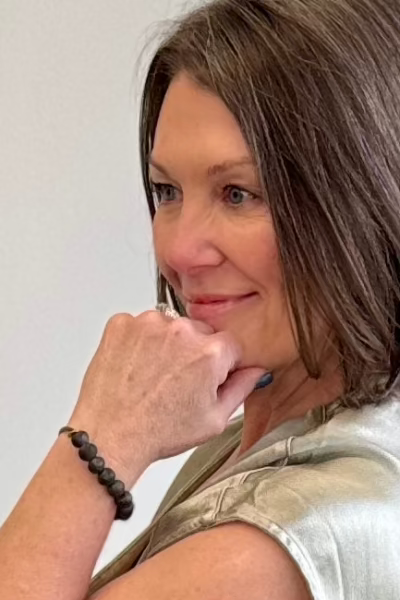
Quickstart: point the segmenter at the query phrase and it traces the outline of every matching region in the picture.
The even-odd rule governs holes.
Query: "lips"
[[[196,320],[208,320],[225,314],[229,311],[241,308],[245,306],[250,302],[254,301],[254,298],[258,296],[257,292],[238,296],[209,295],[193,296],[186,300],[186,311],[189,317]]]

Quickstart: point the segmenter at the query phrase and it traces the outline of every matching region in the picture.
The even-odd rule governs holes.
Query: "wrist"
[[[79,458],[86,463],[89,471],[96,476],[97,482],[106,489],[109,495],[113,498],[115,506],[115,519],[127,520],[132,514],[134,509],[133,497],[130,492],[126,487],[124,482],[117,477],[114,470],[107,466],[103,457],[99,456],[97,446],[91,442],[88,433],[84,431],[78,431],[69,426],[64,426],[59,430],[59,435],[65,435],[70,439],[72,446],[78,449]]]
[[[91,443],[95,445],[97,450],[97,457],[101,457],[104,461],[106,467],[114,471],[117,479],[123,481],[127,490],[131,489],[137,480],[144,472],[151,463],[150,453],[146,449],[146,445],[140,440],[139,435],[133,435],[124,440],[122,436],[118,439],[113,432],[99,426],[94,420],[77,416],[70,418],[67,426],[76,431],[83,431],[87,432]],[[80,459],[78,453],[80,448],[73,448],[76,452],[78,461]]]

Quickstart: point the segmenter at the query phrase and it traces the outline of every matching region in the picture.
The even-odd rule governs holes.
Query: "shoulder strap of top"
[[[192,453],[173,481],[162,501],[150,525],[112,561],[97,573],[91,582],[87,598],[91,596],[101,588],[130,570],[134,566],[149,542],[152,531],[162,515],[174,506],[187,498],[223,464],[229,455],[236,447],[240,440],[243,421],[243,417],[239,416],[231,421],[226,430],[220,435],[199,447]]]

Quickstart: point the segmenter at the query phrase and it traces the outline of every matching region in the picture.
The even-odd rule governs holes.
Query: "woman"
[[[182,316],[176,319],[156,311],[111,317],[87,372],[68,429],[61,434],[0,533],[0,595],[3,600],[74,600],[171,599],[387,600],[399,598],[400,514],[400,426],[398,329],[400,232],[400,113],[399,1],[389,0],[222,0],[207,4],[181,20],[151,62],[143,97],[141,131],[143,175],[152,218],[159,277],[159,302],[169,302]],[[90,576],[116,512],[115,503],[81,461],[71,442],[87,449],[90,445],[77,429],[86,430],[106,462],[129,489],[152,462],[199,445],[169,491],[152,526],[90,584]],[[117,495],[117,517],[126,518],[132,511],[129,494]],[[244,418],[227,421],[244,400]]]

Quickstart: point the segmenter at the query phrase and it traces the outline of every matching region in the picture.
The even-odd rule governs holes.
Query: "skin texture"
[[[133,575],[128,574],[95,595],[95,600],[124,600],[128,598],[144,600],[241,600],[310,600],[310,595],[306,584],[297,568],[284,550],[280,548],[276,542],[261,532],[247,525],[234,523],[217,527],[208,531],[198,533],[175,544],[167,550],[161,552],[139,566]]]
[[[265,201],[261,196],[260,184],[243,136],[232,115],[218,98],[200,89],[185,76],[180,76],[170,87],[160,115],[151,159],[171,176],[166,176],[153,165],[150,170],[152,181],[169,185],[162,194],[163,199],[155,216],[153,229],[155,250],[158,264],[184,305],[185,295],[215,293],[239,295],[257,291],[258,297],[249,305],[206,321],[216,330],[230,330],[241,343],[244,349],[243,364],[274,370],[295,360],[297,353],[291,331],[274,230]],[[242,159],[249,160],[247,164],[220,171],[211,176],[208,171],[214,166]],[[229,185],[234,185],[247,191],[224,189]]]
[[[258,368],[238,369],[242,354],[241,347],[228,332],[214,333],[208,325],[186,319],[173,320],[155,311],[148,311],[136,317],[126,314],[114,315],[107,324],[98,348],[85,374],[77,404],[68,424],[73,428],[87,430],[107,464],[130,490],[150,464],[160,458],[180,453],[220,433],[225,427],[230,416],[254,387],[262,372]],[[94,566],[113,522],[115,507],[113,500],[79,458],[68,437],[62,434],[57,440],[11,514],[0,530],[0,598],[6,600],[81,600],[86,596]]]
[[[341,388],[335,361],[326,360],[323,377],[318,381],[309,380],[298,357],[287,306],[274,229],[264,201],[259,195],[259,182],[251,164],[228,171],[214,165],[250,157],[240,130],[224,104],[182,74],[172,83],[159,120],[152,159],[159,165],[151,173],[154,183],[162,184],[168,203],[159,205],[154,224],[154,240],[158,264],[184,303],[186,294],[257,294],[249,303],[211,320],[173,319],[152,310],[135,317],[128,314],[114,315],[107,324],[97,350],[85,374],[79,397],[68,425],[88,431],[108,464],[130,489],[152,462],[194,447],[223,431],[231,415],[244,402],[245,417],[243,435],[238,456],[278,423],[302,414],[318,404],[331,402]],[[115,511],[113,502],[78,458],[66,435],[59,437],[0,532],[0,598],[6,600],[84,600],[93,569],[112,524]],[[309,592],[295,563],[275,541],[257,529],[241,523],[231,523],[196,534],[171,546],[98,592],[96,599],[184,600],[310,600]],[[274,370],[274,383],[264,390],[252,391],[265,370]]]
[[[150,177],[156,186],[155,195],[159,205],[153,224],[154,247],[160,269],[183,304],[190,294],[239,294],[257,292],[254,301],[220,316],[205,320],[216,331],[229,331],[243,346],[242,366],[259,366],[274,373],[274,384],[265,389],[249,394],[244,405],[244,429],[240,454],[246,451],[264,434],[286,420],[300,416],[318,404],[329,404],[341,391],[341,379],[335,358],[327,355],[322,377],[317,381],[309,379],[298,354],[283,279],[276,238],[266,199],[261,196],[259,177],[243,135],[236,121],[221,99],[200,87],[185,73],[181,73],[173,81],[168,91],[159,117],[150,164]],[[215,167],[244,160],[243,165],[226,168]]]

